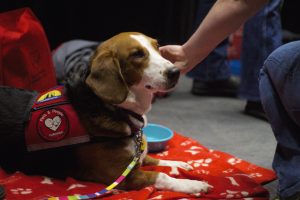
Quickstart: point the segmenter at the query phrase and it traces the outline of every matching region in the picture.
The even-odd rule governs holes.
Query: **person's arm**
[[[267,0],[218,0],[211,9],[203,21],[195,32],[188,40],[188,41],[181,46],[179,45],[169,45],[161,47],[160,50],[163,56],[173,62],[180,68],[182,69],[182,72],[186,72],[190,70],[197,64],[203,60],[216,46],[233,32],[239,28],[245,21],[253,15],[269,1]]]

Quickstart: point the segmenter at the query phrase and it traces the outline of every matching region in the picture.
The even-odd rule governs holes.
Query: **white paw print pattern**
[[[151,193],[155,192],[154,191],[154,186],[150,186],[143,188],[147,190]]]
[[[220,195],[225,197],[226,199],[237,198],[243,198],[248,196],[249,194],[249,192],[245,191],[236,191],[226,190],[226,192],[220,194]]]
[[[243,161],[240,159],[235,157],[233,158],[228,159],[228,161],[227,162],[232,165],[235,165],[240,163]]]
[[[148,199],[151,200],[163,199],[163,195],[160,195],[156,196],[152,198]]]
[[[202,170],[195,170],[195,173],[208,175],[209,173],[210,175],[210,171],[201,169]]]
[[[228,169],[223,171],[223,173],[227,174],[230,173],[231,173],[235,170],[231,168]]]
[[[72,186],[71,184],[67,190],[71,190],[77,188],[82,188],[86,187],[86,185],[78,184],[72,184]]]
[[[11,193],[16,195],[20,194],[23,195],[27,195],[32,193],[32,189],[28,188],[17,188],[13,189],[10,189]]]
[[[183,142],[179,145],[183,146],[186,146],[192,143],[190,140],[187,140]]]
[[[216,158],[221,158],[221,155],[216,153],[212,153],[212,155]]]
[[[201,153],[202,150],[203,152],[203,148],[198,146],[191,146],[189,149],[184,151],[185,152],[187,152],[193,155],[195,155]]]
[[[259,173],[252,173],[248,176],[251,178],[253,178],[262,177],[263,175]]]
[[[198,167],[209,167],[209,166],[212,162],[213,160],[210,158],[206,158],[208,159],[203,159],[191,161],[190,161],[187,163],[192,165],[192,166],[197,168]]]
[[[221,157],[220,152],[217,151],[213,149],[209,149],[208,151],[212,156],[216,158],[220,158]]]
[[[200,153],[200,151],[194,150],[186,150],[183,152],[191,153],[189,154],[195,155]]]
[[[190,149],[193,150],[197,149],[198,150],[203,150],[203,148],[198,146],[191,146]]]
[[[159,153],[158,152],[157,156],[164,157],[169,155],[169,152],[167,151],[163,151],[165,152]]]
[[[229,181],[231,182],[231,185],[236,186],[240,186],[236,180],[235,181],[234,177],[224,177],[230,180]]]

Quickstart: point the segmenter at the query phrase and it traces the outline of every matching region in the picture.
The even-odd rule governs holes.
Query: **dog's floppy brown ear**
[[[123,77],[121,72],[120,65],[117,59],[112,56],[110,52],[106,52],[99,55],[95,54],[94,58],[92,58],[89,75],[87,76],[86,83],[93,91],[93,92],[105,102],[114,104],[118,104],[123,102],[126,98],[128,94],[129,90],[127,85]]]

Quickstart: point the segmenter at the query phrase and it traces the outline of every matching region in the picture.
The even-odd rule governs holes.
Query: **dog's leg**
[[[120,189],[132,190],[133,189],[135,190],[152,185],[154,185],[156,189],[162,190],[166,190],[191,194],[196,194],[202,192],[206,192],[213,187],[204,182],[195,180],[183,179],[178,179],[171,177],[166,174],[158,172],[143,171],[139,169],[134,169],[129,175],[120,185]]]
[[[159,164],[160,160],[155,158],[149,157],[151,156],[146,155],[146,157],[144,159],[142,164],[145,166],[157,166]]]
[[[161,166],[168,166],[172,168],[172,172],[171,170],[170,174],[177,175],[179,174],[179,172],[177,168],[181,168],[187,170],[192,170],[193,168],[193,167],[185,162],[181,161],[177,161],[165,160],[159,160],[158,164],[156,165]]]
[[[172,168],[172,172],[171,170],[170,174],[178,175],[179,173],[178,169],[176,168],[181,168],[187,170],[192,170],[193,168],[192,166],[184,162],[180,161],[161,160],[159,159],[153,158],[147,155],[143,161],[143,165],[146,166],[167,166]]]
[[[138,190],[151,185],[154,185],[157,179],[159,173],[157,172],[148,171],[144,171],[138,168],[135,169],[134,168],[124,180],[123,183],[122,181],[118,187],[118,188],[126,190]]]
[[[178,179],[171,177],[166,174],[162,173],[159,173],[156,180],[155,184],[154,184],[157,189],[165,190],[169,190],[173,191],[186,193],[193,194],[197,194],[201,192],[207,192],[213,187],[207,183],[202,181],[185,179]]]
[[[163,160],[157,159],[147,155],[146,156],[143,161],[143,165],[148,166],[161,166],[178,167],[187,170],[191,170],[193,169],[191,165],[190,165],[185,162],[179,161]]]

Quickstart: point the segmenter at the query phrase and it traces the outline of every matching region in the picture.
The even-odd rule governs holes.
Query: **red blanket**
[[[184,161],[192,165],[194,169],[191,171],[187,171],[179,169],[180,175],[175,176],[179,178],[186,178],[206,181],[214,187],[209,193],[196,196],[176,192],[164,191],[158,191],[152,186],[147,187],[137,191],[129,191],[113,190],[112,194],[107,194],[103,199],[109,200],[120,199],[136,199],[140,200],[145,199],[194,199],[198,198],[203,199],[247,199],[255,200],[268,199],[268,191],[261,186],[261,184],[269,182],[276,178],[274,172],[268,169],[263,168],[223,152],[206,148],[193,139],[185,137],[175,132],[175,135],[169,143],[166,151],[156,154],[150,154],[154,157],[167,160],[175,160]],[[7,193],[6,200],[37,200],[52,196],[62,196],[74,194],[84,194],[93,193],[100,190],[106,186],[94,183],[79,181],[69,178],[64,181],[40,176],[27,176],[20,172],[13,174],[7,174],[2,170],[0,170],[0,184],[4,185]],[[171,168],[167,167],[155,166],[157,167],[144,167],[145,170],[151,170],[164,172],[172,176]]]

